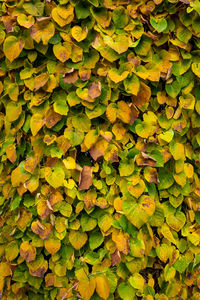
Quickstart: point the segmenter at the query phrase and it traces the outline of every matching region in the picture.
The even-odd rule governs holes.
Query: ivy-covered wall
[[[200,83],[200,0],[59,0],[5,0],[0,2],[0,203],[0,291],[2,300],[82,299],[87,300],[133,300],[137,299],[152,300],[200,300]]]

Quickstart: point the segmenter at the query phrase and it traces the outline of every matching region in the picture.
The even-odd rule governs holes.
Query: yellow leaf
[[[19,117],[22,111],[22,107],[19,103],[13,102],[12,101],[8,103],[6,107],[6,116],[9,122],[13,122],[16,121]]]
[[[71,5],[67,5],[69,6],[58,6],[54,8],[53,9],[51,14],[54,21],[61,27],[63,27],[68,24],[73,20],[74,16],[74,7]]]
[[[26,28],[30,28],[35,22],[35,21],[34,17],[30,15],[28,16],[24,15],[26,14],[21,14],[17,17],[17,21],[19,25],[24,27]]]
[[[0,276],[2,277],[6,277],[11,275],[12,273],[9,263],[5,262],[0,262]]]
[[[84,27],[83,29],[79,26],[74,26],[71,31],[72,36],[75,40],[79,42],[83,40],[87,37],[88,30],[87,27]]]
[[[106,115],[108,119],[111,123],[114,123],[116,121],[117,115],[117,105],[114,103],[110,103],[107,107],[106,111]]]
[[[106,276],[105,275],[103,276],[97,276],[95,277],[96,283],[96,291],[99,296],[105,300],[107,300],[110,294],[110,289],[109,282]]]
[[[31,36],[38,44],[41,40],[44,45],[48,45],[48,43],[51,37],[53,37],[53,36],[55,32],[55,28],[53,23],[48,20],[45,20],[38,22],[32,26],[30,30],[31,34]]]
[[[20,184],[24,184],[30,177],[32,175],[24,172],[21,172],[21,168],[19,166],[13,170],[11,174],[11,182],[13,187],[16,187],[20,185]]]
[[[3,46],[3,51],[7,59],[11,62],[18,57],[23,49],[24,45],[25,45],[24,41],[20,39],[18,41],[17,37],[13,36],[8,36],[5,40]]]
[[[78,286],[78,290],[83,298],[85,300],[90,300],[92,296],[94,293],[96,285],[96,282],[94,277],[89,277],[91,278],[85,279],[85,278],[80,281],[79,280]]]
[[[37,134],[44,124],[44,120],[43,116],[37,113],[33,115],[32,116],[30,122],[30,126],[33,137],[34,136]]]
[[[72,51],[72,47],[70,43],[69,42],[65,42],[62,44],[60,43],[53,46],[53,50],[54,54],[55,55],[57,59],[64,63],[66,61],[70,58]]]
[[[72,230],[69,233],[69,240],[73,247],[77,250],[81,249],[85,244],[88,238],[86,233],[78,231]]]
[[[20,256],[26,260],[26,262],[29,262],[35,260],[36,254],[36,248],[27,241],[23,242],[22,243],[20,246]]]
[[[60,247],[61,247],[61,243],[59,239],[53,238],[51,238],[46,240],[45,239],[44,244],[45,248],[49,253],[53,255],[54,254],[59,251]]]
[[[120,75],[120,72],[116,69],[112,68],[114,69],[110,69],[108,72],[108,75],[111,80],[116,83],[118,83],[122,81],[127,77],[129,73],[128,71],[123,71]]]
[[[63,160],[64,166],[65,164],[66,169],[71,169],[71,170],[76,168],[76,162],[74,158],[69,156],[67,158]]]
[[[15,146],[16,145],[12,144],[10,145],[6,148],[6,152],[7,158],[11,161],[9,162],[14,163],[16,161],[17,157]]]
[[[118,250],[121,252],[122,252],[127,255],[130,251],[129,244],[129,235],[127,233],[123,233],[122,231],[115,229],[117,230],[113,230],[112,236],[112,240],[114,241],[116,245]]]
[[[126,102],[122,101],[120,101],[116,104],[118,104],[118,108],[117,113],[118,118],[123,122],[128,124],[132,124],[134,120],[132,120],[131,115],[131,109]]]

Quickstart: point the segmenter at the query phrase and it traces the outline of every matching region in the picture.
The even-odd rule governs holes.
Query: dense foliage
[[[3,299],[52,299],[82,299],[87,300],[114,299],[135,300],[200,299],[200,93],[200,0],[133,0],[54,0],[5,0],[1,2],[0,41],[0,91],[1,95],[0,136],[0,289]]]

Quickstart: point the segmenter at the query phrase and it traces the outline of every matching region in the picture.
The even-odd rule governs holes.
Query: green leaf
[[[19,205],[22,199],[18,194],[14,199],[11,204],[11,210],[13,210],[17,208],[18,206],[19,208]]]
[[[104,238],[100,232],[92,232],[92,233],[89,238],[89,245],[91,250],[93,250],[97,248],[101,245],[104,240]]]
[[[160,33],[161,32],[163,32],[167,27],[167,23],[166,19],[163,18],[159,19],[153,18],[151,15],[150,19],[150,23],[155,30]]]

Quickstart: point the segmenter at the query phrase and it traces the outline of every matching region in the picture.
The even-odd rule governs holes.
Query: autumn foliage
[[[55,300],[74,299],[95,300],[133,300],[137,299],[152,300],[200,300],[200,0],[45,0],[5,0],[0,2],[0,160],[0,299],[5,300]]]

